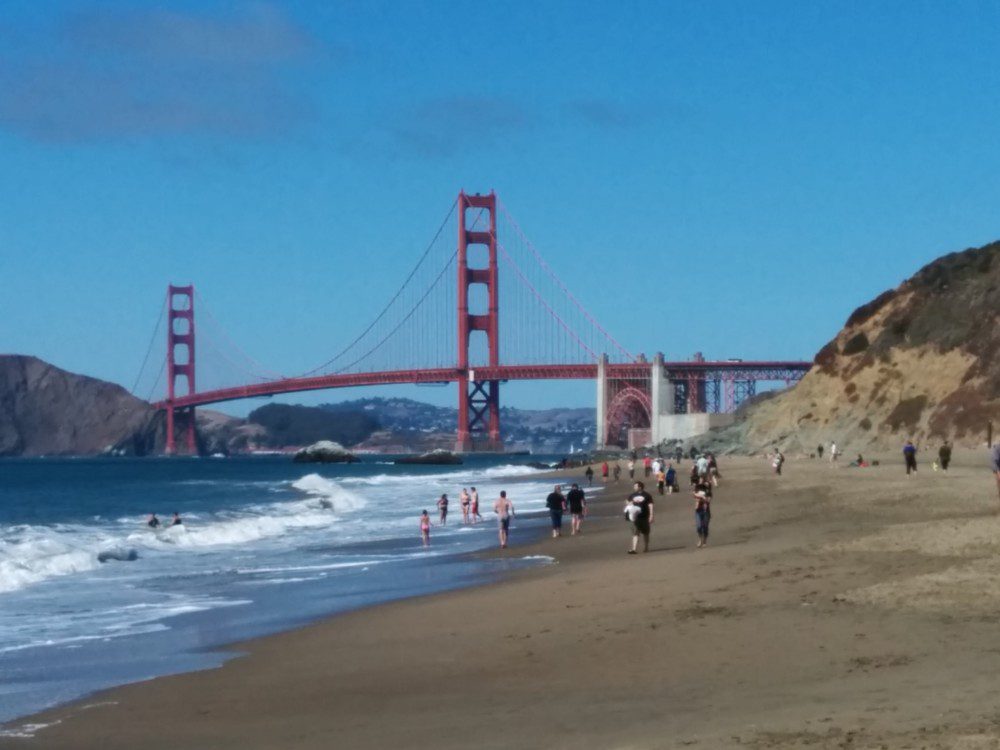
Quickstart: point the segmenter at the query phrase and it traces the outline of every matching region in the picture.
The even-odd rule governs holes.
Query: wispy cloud
[[[447,157],[479,146],[489,147],[501,139],[518,133],[530,125],[528,115],[517,103],[501,98],[457,96],[425,100],[399,110],[388,117],[385,128],[395,145],[406,153],[422,157]]]
[[[577,99],[566,102],[562,107],[562,111],[565,116],[595,127],[606,130],[620,130],[627,129],[640,125],[648,118],[647,114],[635,107],[623,104],[606,99]]]
[[[0,127],[25,137],[46,142],[82,142],[181,134],[254,137],[284,132],[310,115],[309,102],[288,83],[288,72],[322,54],[320,44],[277,8],[266,4],[245,6],[238,14],[222,17],[157,10],[118,12],[104,10],[66,17],[33,49],[22,46],[0,58]]]

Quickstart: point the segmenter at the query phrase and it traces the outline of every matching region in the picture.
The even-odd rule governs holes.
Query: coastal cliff
[[[32,356],[0,355],[0,456],[79,455],[102,453],[122,443],[142,444],[141,436],[155,430],[155,413],[149,404],[133,396],[120,386],[97,379],[68,372]]]
[[[908,437],[922,444],[947,439],[968,447],[984,444],[988,422],[1000,429],[1000,242],[946,255],[925,266],[895,289],[887,291],[853,312],[840,332],[817,353],[813,367],[795,388],[747,407],[743,420],[711,437],[753,451],[766,450],[775,444],[786,450],[811,450],[834,439],[842,447],[877,449],[896,447]]]

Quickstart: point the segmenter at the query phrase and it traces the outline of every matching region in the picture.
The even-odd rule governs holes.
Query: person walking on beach
[[[609,465],[606,460],[602,464],[602,479],[604,483],[607,483],[609,475]]]
[[[615,466],[613,468],[613,478],[616,483],[620,480],[621,468],[620,464],[616,462]]]
[[[835,441],[831,442],[830,451],[830,462],[833,463],[837,461],[839,454],[837,445]]]
[[[470,496],[465,487],[463,488],[460,497],[460,502],[462,513],[462,524],[469,524],[469,518]]]
[[[939,449],[939,458],[941,469],[946,472],[950,463],[952,452],[952,448],[949,442],[946,439]]]
[[[644,542],[643,553],[648,552],[650,532],[654,517],[654,504],[652,496],[645,491],[643,482],[637,480],[634,484],[634,490],[627,500],[625,508],[626,517],[630,521],[632,529],[632,545],[627,554],[636,554],[640,534],[643,538]]]
[[[630,480],[634,480],[635,472],[635,463],[634,459],[630,459],[627,464]]]
[[[916,473],[917,469],[916,454],[916,448],[911,440],[907,440],[903,448],[903,452],[906,468],[906,474],[910,476],[911,470]]]
[[[996,479],[998,492],[1000,495],[1000,443],[996,443],[992,448],[991,453],[991,466]]]
[[[776,475],[780,476],[782,472],[782,468],[785,458],[779,449],[776,446],[774,456],[772,464],[774,468]]]
[[[710,453],[707,455],[708,459],[708,472],[711,482],[714,486],[718,486],[719,482],[720,474],[718,470],[718,465],[717,460],[714,454]]]
[[[823,456],[824,451],[824,447],[821,443],[817,447],[816,452],[819,459],[821,460]]]
[[[576,535],[582,533],[582,521],[586,513],[586,506],[585,493],[575,482],[566,496],[566,500],[571,514],[571,534]]]
[[[585,472],[585,476],[588,482],[588,486],[592,485],[592,483],[594,472],[591,466],[588,465]]]
[[[699,455],[696,460],[695,464],[697,468],[697,474],[699,478],[707,478],[708,472],[708,467],[709,463],[707,457],[704,455]]]
[[[448,498],[446,494],[442,494],[440,498],[437,502],[437,507],[439,510],[439,525],[446,525],[446,521],[448,509]]]
[[[563,514],[566,509],[566,499],[562,494],[560,485],[556,485],[553,492],[549,494],[546,500],[546,506],[549,510],[552,530],[552,537],[555,538],[561,536],[562,520]]]
[[[508,544],[509,530],[510,522],[514,515],[514,507],[511,501],[507,497],[506,491],[500,491],[500,497],[495,501],[494,508],[494,512],[497,516],[498,520],[500,548],[506,548]]]
[[[701,548],[707,545],[709,530],[709,524],[711,519],[710,500],[710,496],[702,489],[698,489],[693,493],[695,500],[695,509],[696,529],[699,540],[697,547]]]
[[[424,509],[420,517],[419,525],[422,541],[422,545],[425,547],[429,547],[430,521],[427,509]]]
[[[474,486],[471,488],[470,511],[470,517],[473,524],[483,520],[483,518],[479,512],[479,497],[478,492]]]

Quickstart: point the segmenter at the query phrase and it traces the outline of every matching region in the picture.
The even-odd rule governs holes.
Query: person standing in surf
[[[446,521],[448,509],[448,499],[447,494],[442,494],[440,498],[437,502],[437,507],[439,510],[439,525],[446,525]]]
[[[160,522],[155,513],[149,515],[149,518],[147,522],[147,526],[153,529],[160,527]]]
[[[494,504],[494,512],[497,516],[498,520],[500,548],[507,548],[508,543],[510,522],[514,515],[514,507],[511,501],[507,497],[506,491],[501,491],[500,496]]]
[[[429,539],[430,531],[430,521],[427,509],[422,511],[419,525],[421,533],[422,543],[423,547],[428,547],[430,543]]]
[[[462,524],[469,524],[470,496],[464,487],[460,495],[460,501],[462,513]]]
[[[479,495],[474,485],[471,489],[470,516],[472,523],[477,523],[477,521],[482,521],[483,519],[479,512]]]

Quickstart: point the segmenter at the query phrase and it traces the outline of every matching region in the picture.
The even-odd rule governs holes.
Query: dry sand
[[[624,480],[607,501],[596,503],[583,537],[549,540],[509,551],[509,555],[550,554],[559,562],[494,585],[375,607],[238,647],[250,654],[213,670],[123,687],[24,721],[60,723],[27,740],[0,740],[0,746],[37,749],[196,748],[574,748],[1000,748],[1000,713],[995,692],[1000,664],[1000,561],[1000,501],[984,456],[960,454],[948,476],[928,470],[907,479],[899,463],[856,470],[807,459],[791,459],[779,479],[761,459],[726,459],[715,501],[710,547],[696,550],[690,494],[659,497],[650,555],[626,556],[627,526],[618,516]]]

